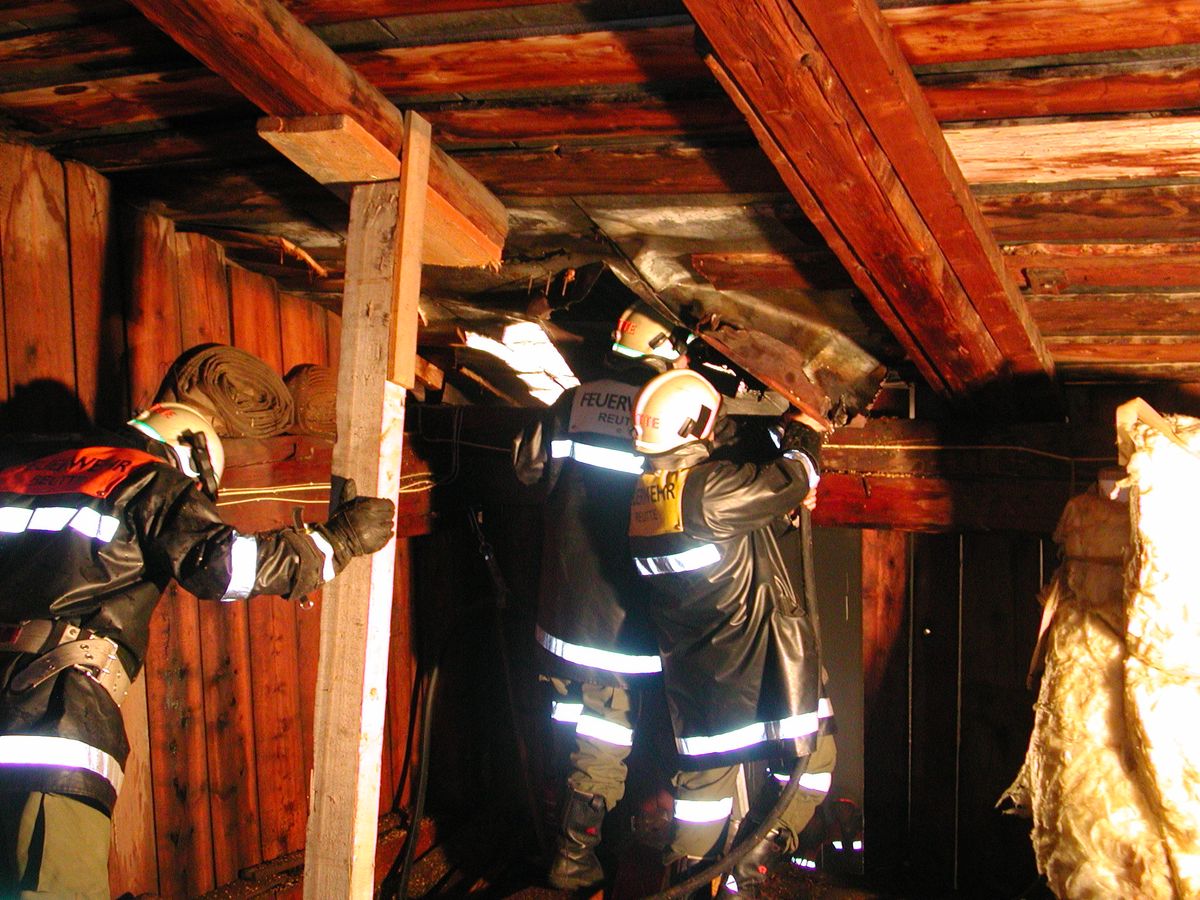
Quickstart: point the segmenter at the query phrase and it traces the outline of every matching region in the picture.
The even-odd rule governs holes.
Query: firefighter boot
[[[723,895],[732,894],[742,898],[759,898],[761,887],[771,873],[786,861],[797,844],[790,830],[782,826],[776,826],[769,831],[758,844],[751,848],[736,864],[722,891]]]
[[[595,851],[600,841],[601,827],[606,811],[606,802],[602,796],[572,791],[566,802],[558,841],[557,854],[551,865],[548,876],[549,883],[558,890],[571,891],[596,885],[604,879],[604,873]]]

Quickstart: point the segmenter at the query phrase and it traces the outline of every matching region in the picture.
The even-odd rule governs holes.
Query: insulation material
[[[1167,417],[1165,423],[1155,416],[1157,427],[1140,418],[1123,430],[1126,447],[1133,447],[1127,463],[1133,506],[1134,552],[1126,598],[1127,621],[1125,687],[1130,726],[1146,789],[1158,815],[1178,897],[1200,897],[1200,743],[1195,735],[1200,716],[1200,543],[1197,539],[1196,511],[1200,509],[1200,420],[1184,417]]]
[[[1107,499],[1094,490],[1069,501],[1055,535],[1063,561],[1044,597],[1049,623],[1044,635],[1045,659],[1032,734],[1024,766],[1004,797],[1032,818],[1031,836],[1038,866],[1056,896],[1064,898],[1169,898],[1174,895],[1152,810],[1140,786],[1124,714],[1125,615],[1123,605],[1124,569],[1130,533],[1128,504]]]

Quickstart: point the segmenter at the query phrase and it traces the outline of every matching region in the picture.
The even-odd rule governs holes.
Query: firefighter
[[[555,689],[552,718],[574,728],[574,745],[555,854],[547,878],[559,890],[585,889],[601,882],[605,875],[597,854],[604,817],[625,794],[626,758],[632,750],[640,688],[651,682],[658,688],[661,667],[655,639],[638,596],[643,591],[630,561],[627,540],[628,501],[643,465],[641,457],[632,451],[632,404],[641,385],[659,372],[686,363],[687,331],[673,327],[645,305],[638,302],[623,312],[612,335],[611,377],[586,382],[564,393],[541,421],[518,437],[513,450],[518,477],[526,484],[540,483],[547,494],[536,629],[540,669]]]
[[[220,439],[208,418],[186,404],[162,403],[151,406],[102,442],[80,445],[0,471],[0,896],[57,895],[107,899],[110,817],[130,751],[119,708],[147,653],[150,616],[171,579],[200,598],[231,601],[263,593],[298,599],[333,578],[352,557],[380,550],[393,536],[394,506],[391,500],[368,497],[350,498],[323,523],[242,535],[222,521],[214,503],[225,460]]]
[[[795,850],[801,830],[829,789],[834,760],[832,708],[825,693],[814,598],[806,588],[803,561],[807,519],[796,511],[815,505],[820,437],[796,412],[785,414],[776,433],[778,448],[767,460],[751,462],[709,458],[722,395],[697,371],[674,370],[655,377],[642,388],[634,407],[635,448],[648,463],[632,501],[629,530],[635,568],[657,598],[649,607],[659,636],[665,689],[680,763],[675,779],[675,817],[667,861],[675,867],[677,881],[714,861],[724,849],[740,763],[766,760],[784,781],[795,773],[801,778],[792,801],[736,866],[726,889],[754,897],[766,875]],[[766,793],[753,802],[744,823],[749,831],[772,809],[775,796]]]

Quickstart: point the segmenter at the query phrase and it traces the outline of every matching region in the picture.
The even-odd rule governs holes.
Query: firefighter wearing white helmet
[[[618,356],[637,360],[660,371],[679,363],[686,354],[688,333],[669,324],[647,304],[640,301],[628,307],[621,315],[613,332],[612,352]]]
[[[191,477],[195,478],[206,495],[214,500],[224,468],[224,451],[221,439],[209,418],[193,406],[171,402],[160,402],[152,405],[129,421],[129,425],[147,436],[168,446],[176,457],[180,470]]]
[[[641,386],[663,368],[686,361],[680,354],[686,347],[676,328],[640,302],[626,310],[615,329],[612,351],[604,361],[609,376],[590,380],[564,393],[539,421],[520,435],[513,447],[518,478],[545,491],[544,524],[535,634],[539,670],[555,690],[550,712],[562,741],[572,747],[560,828],[546,879],[559,890],[594,889],[606,876],[597,853],[604,817],[624,796],[627,769],[643,691],[661,689],[659,649],[645,610],[644,595],[625,540],[629,510],[627,500],[643,467],[643,458],[632,446],[633,401]]]
[[[740,763],[764,760],[782,775],[801,778],[792,800],[732,869],[741,896],[754,896],[766,873],[795,850],[799,834],[829,787],[834,757],[831,708],[824,689],[814,598],[808,595],[803,564],[808,519],[792,514],[815,503],[820,436],[799,421],[799,414],[786,414],[775,433],[779,448],[772,458],[751,463],[713,457],[709,452],[720,396],[701,374],[688,370],[671,370],[647,382],[635,402],[635,447],[646,456],[648,471],[641,476],[631,504],[629,534],[634,566],[655,598],[649,607],[660,643],[664,683],[680,765],[675,781],[674,829],[666,861],[676,866],[677,882],[716,859],[723,847]],[[774,797],[763,795],[751,807],[750,818],[774,807]]]
[[[0,471],[0,896],[15,896],[24,889],[57,896],[108,897],[109,817],[122,782],[129,751],[120,706],[147,653],[150,617],[171,580],[201,599],[231,601],[261,594],[300,599],[335,576],[353,557],[381,549],[393,535],[394,506],[391,500],[348,495],[325,522],[244,534],[223,522],[213,500],[224,466],[223,444],[207,415],[189,405],[160,402],[134,417],[123,430]]]
[[[720,393],[699,373],[686,369],[674,369],[655,377],[643,387],[637,398],[634,409],[634,447],[641,453],[651,455],[665,453],[687,445],[708,440],[713,434],[721,401]]]

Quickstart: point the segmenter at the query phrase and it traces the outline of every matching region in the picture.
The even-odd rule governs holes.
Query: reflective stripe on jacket
[[[116,642],[118,656],[131,679],[139,672],[147,649],[150,616],[172,579],[199,598],[232,601],[257,594],[305,595],[325,581],[325,556],[304,530],[293,527],[244,536],[222,521],[214,504],[172,464],[139,448],[148,442],[118,435],[118,443],[69,449],[0,471],[0,625],[42,618],[70,622]],[[13,689],[11,680],[37,657],[34,653],[0,652],[0,786],[84,795],[111,809],[129,752],[119,708],[102,686],[72,667],[24,691]]]
[[[514,443],[514,461],[518,477],[526,484],[539,484],[546,493],[536,639],[546,652],[539,657],[544,673],[577,681],[623,686],[660,670],[656,640],[649,626],[642,599],[645,592],[631,563],[626,538],[629,509],[628,500],[644,464],[641,456],[633,452],[631,434],[633,401],[644,377],[628,382],[609,379],[587,382],[565,392],[537,423],[524,431]]]
[[[663,677],[682,767],[692,769],[712,768],[741,760],[810,754],[818,734],[832,728],[832,712],[823,690],[813,598],[805,597],[801,542],[810,538],[791,525],[788,515],[800,505],[810,488],[810,470],[805,461],[778,456],[765,462],[747,463],[708,459],[694,464],[695,447],[680,452],[678,469],[670,456],[655,460],[656,469],[641,476],[630,510],[630,546],[635,565],[656,597],[650,608],[662,643]]]

